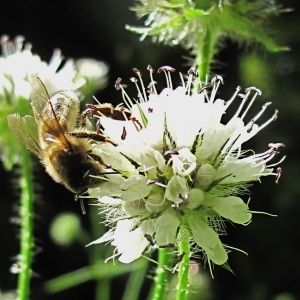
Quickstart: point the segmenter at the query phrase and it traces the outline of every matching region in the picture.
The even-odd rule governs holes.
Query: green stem
[[[167,271],[165,267],[163,266],[167,265],[169,259],[168,256],[168,249],[164,249],[160,248],[158,250],[158,263],[156,271],[156,275],[154,279],[154,288],[152,294],[153,296],[149,299],[154,300],[162,300],[164,296],[164,293],[166,285]]]
[[[33,186],[32,163],[30,154],[25,148],[22,152],[21,174],[20,183],[21,192],[20,215],[21,221],[20,244],[20,257],[19,264],[20,270],[18,280],[18,299],[23,300],[28,300],[30,291],[30,282],[32,271],[31,272],[32,254],[32,250],[34,242],[33,239],[33,205],[34,197]]]
[[[178,283],[177,300],[186,300],[188,286],[189,284],[188,272],[189,272],[190,247],[189,238],[187,234],[184,233],[180,235],[181,239],[179,245],[179,250],[181,254],[183,254],[182,260],[179,264],[178,277]]]
[[[129,279],[128,279],[124,293],[122,297],[122,300],[138,300],[140,295],[140,291],[145,278],[146,273],[148,265],[148,261],[143,258],[141,258],[136,262],[138,263],[140,267],[135,271],[130,273]]]
[[[196,55],[195,63],[197,67],[197,71],[199,76],[199,78],[202,84],[206,82],[206,78],[210,73],[210,68],[213,57],[213,55],[215,52],[214,48],[215,44],[215,39],[213,39],[213,34],[207,29],[206,35],[202,36],[201,34],[201,38],[198,44],[198,48],[196,49],[195,50],[195,57]],[[199,91],[199,86],[195,84],[195,91],[196,93],[198,89]]]
[[[104,234],[105,230],[104,225],[100,224],[100,220],[99,212],[97,208],[92,207],[89,211],[89,215],[91,224],[92,238],[95,239]],[[95,298],[97,300],[109,300],[110,296],[111,289],[110,285],[111,281],[110,277],[105,279],[103,278],[101,279],[96,279],[96,283]],[[98,245],[90,247],[91,252],[90,259],[90,263],[92,267],[104,261],[105,252],[104,245]]]

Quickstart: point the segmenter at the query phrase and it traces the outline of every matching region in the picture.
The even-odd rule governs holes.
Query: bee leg
[[[84,110],[80,116],[80,118],[79,123],[80,127],[86,127],[87,120],[86,120],[88,115],[90,114],[90,109],[88,108],[85,110]]]
[[[143,128],[142,124],[135,118],[133,117],[129,119],[134,123],[135,124],[136,124],[140,127],[139,130],[142,130]]]
[[[117,146],[117,144],[113,141],[104,135],[100,133],[95,132],[77,131],[72,131],[74,132],[70,132],[70,135],[75,137],[82,138],[88,138],[97,141],[105,143],[110,143],[115,146]]]

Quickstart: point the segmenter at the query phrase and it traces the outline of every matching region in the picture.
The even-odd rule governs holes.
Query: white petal
[[[121,199],[125,201],[132,201],[142,199],[148,195],[152,188],[150,185],[147,185],[148,179],[145,177],[141,175],[133,175],[127,179],[122,183],[120,187],[123,191],[121,195]]]
[[[165,198],[177,204],[181,203],[182,202],[182,198],[186,198],[188,194],[188,189],[187,184],[185,179],[178,175],[174,175],[169,181],[167,185],[165,194]]]
[[[174,244],[176,239],[177,231],[180,224],[180,221],[177,216],[175,211],[172,209],[168,209],[160,216],[155,220],[155,229],[156,233],[155,240],[158,246],[164,246],[170,244]]]
[[[253,181],[259,179],[263,174],[265,167],[264,165],[258,165],[251,157],[247,157],[242,159],[240,159],[233,157],[229,157],[223,161],[219,168],[217,170],[216,176],[216,180],[225,177],[221,182],[223,184],[240,183]]]
[[[122,241],[119,240],[119,244],[117,246],[118,254],[122,253],[120,257],[119,256],[119,261],[123,263],[130,263],[135,260],[139,258],[142,254],[147,246],[149,245],[149,241],[145,238],[145,233],[141,227],[140,226],[134,230],[130,232],[125,237],[124,235]]]
[[[205,200],[204,205],[206,205],[210,207],[214,210],[221,216],[230,220],[235,223],[240,224],[244,224],[250,221],[252,216],[252,214],[248,211],[248,207],[247,205],[241,198],[233,196],[229,196],[231,197],[210,197],[212,198],[207,197]]]
[[[228,260],[228,256],[219,238],[217,233],[206,223],[201,220],[200,214],[194,212],[190,212],[186,216],[194,238],[195,242],[203,249],[210,260],[219,265],[223,264]]]

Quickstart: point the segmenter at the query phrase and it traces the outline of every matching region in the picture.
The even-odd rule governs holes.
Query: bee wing
[[[70,147],[70,142],[67,137],[65,133],[65,128],[63,128],[63,123],[61,120],[62,114],[52,103],[49,95],[45,86],[39,77],[32,75],[30,84],[31,86],[31,103],[35,118],[37,123],[42,125],[43,130],[42,131],[47,140],[51,135],[51,140],[55,139],[59,142],[66,147]],[[63,107],[59,108],[63,110]]]
[[[37,124],[34,118],[35,117],[29,116],[21,117],[17,114],[12,114],[7,116],[8,121],[8,125],[10,129],[13,133],[19,142],[22,144],[35,155],[39,156],[41,149],[38,136],[38,131]]]
[[[32,75],[31,78],[30,82],[31,88],[31,103],[35,117],[38,120],[42,114],[49,120],[53,119],[53,111],[50,109],[45,109],[48,105],[52,105],[50,103],[50,97],[46,88],[40,78],[35,75]]]

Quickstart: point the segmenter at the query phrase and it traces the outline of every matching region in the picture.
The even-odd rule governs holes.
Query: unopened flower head
[[[228,101],[216,98],[219,87],[223,82],[222,77],[216,76],[197,93],[192,93],[193,83],[198,78],[194,71],[189,71],[186,79],[182,78],[182,85],[174,89],[170,74],[176,70],[170,67],[163,67],[158,70],[166,79],[166,88],[159,93],[156,88],[156,83],[153,77],[154,71],[149,65],[150,83],[146,90],[142,78],[142,73],[134,68],[136,77],[131,80],[137,86],[138,97],[131,99],[125,91],[126,86],[118,80],[115,87],[122,92],[124,104],[131,113],[127,115],[127,121],[120,121],[102,116],[100,120],[105,133],[118,144],[117,148],[110,144],[102,144],[95,149],[102,158],[104,163],[112,169],[115,174],[104,175],[108,180],[98,188],[90,189],[88,194],[98,198],[100,209],[106,216],[106,223],[112,226],[111,230],[93,243],[109,242],[117,248],[114,256],[119,256],[120,262],[129,263],[138,258],[155,245],[159,247],[177,247],[183,234],[188,235],[193,251],[202,251],[205,258],[219,265],[225,264],[228,258],[229,246],[224,246],[218,236],[225,234],[225,221],[247,225],[251,220],[252,214],[241,196],[246,193],[249,182],[259,181],[261,177],[270,175],[279,176],[281,171],[274,171],[269,162],[284,144],[278,143],[271,143],[265,152],[257,154],[249,150],[242,149],[243,144],[277,118],[277,110],[262,124],[260,118],[271,103],[266,103],[258,113],[251,118],[247,118],[248,112],[254,101],[262,93],[257,88],[251,87],[243,92],[239,86]],[[223,122],[222,118],[230,105],[236,105],[237,109],[228,122]]]

